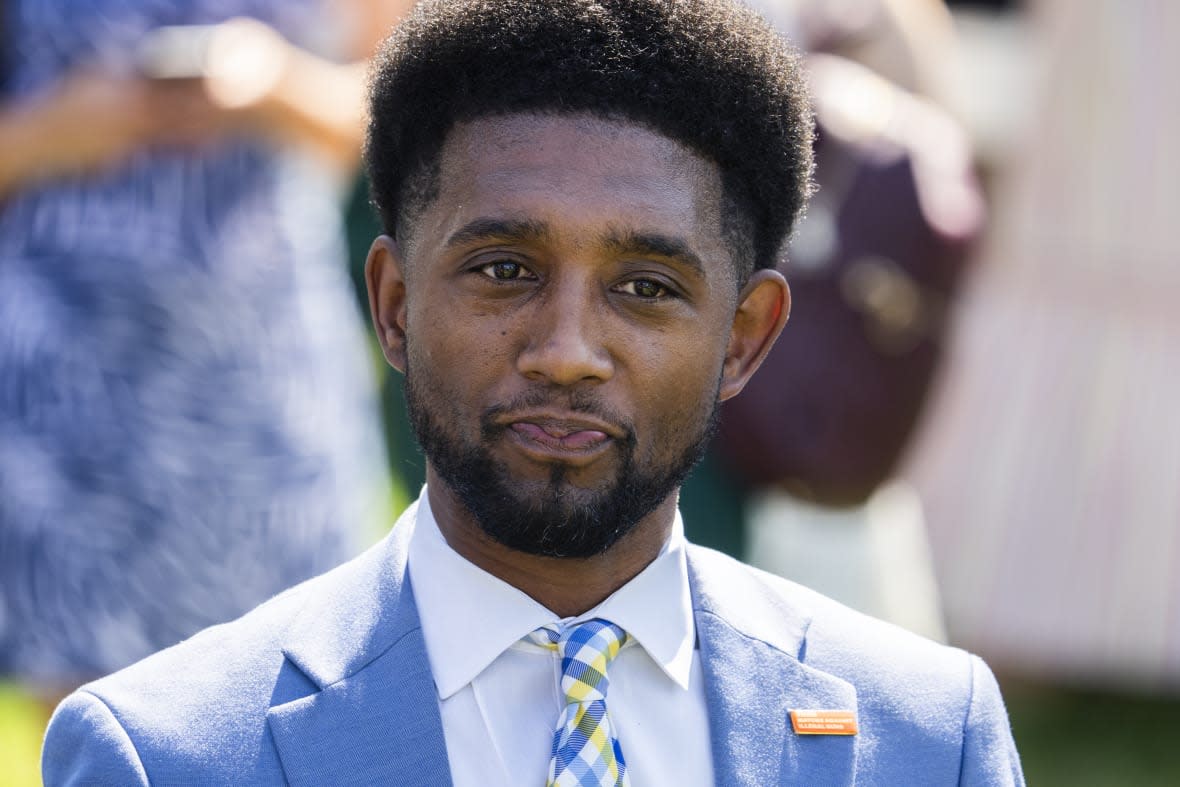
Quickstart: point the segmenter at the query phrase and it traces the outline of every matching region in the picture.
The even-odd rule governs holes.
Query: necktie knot
[[[561,686],[568,703],[582,703],[605,700],[609,684],[607,669],[627,640],[628,635],[617,625],[601,619],[593,619],[578,624],[561,628],[551,625],[536,630],[531,637],[533,641],[557,651],[561,661],[562,673]]]

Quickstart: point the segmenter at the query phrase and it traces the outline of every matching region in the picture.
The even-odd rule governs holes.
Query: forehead
[[[732,264],[721,231],[722,182],[719,167],[682,144],[638,124],[583,115],[516,114],[477,120],[457,125],[448,136],[439,158],[437,195],[420,219],[419,229],[441,238],[480,218],[511,219],[536,222],[567,240],[585,242],[609,232],[652,232],[679,237],[694,247],[702,259],[718,259],[727,274]]]
[[[658,176],[665,187],[684,192],[720,187],[719,169],[684,145],[636,123],[581,114],[564,115],[523,113],[485,118],[456,125],[448,135],[440,156],[440,170],[444,178],[482,177],[507,178],[515,174],[544,175],[570,187],[597,180],[625,189]]]

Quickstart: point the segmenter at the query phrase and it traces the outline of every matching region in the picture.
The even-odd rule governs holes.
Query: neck
[[[428,467],[427,480],[430,506],[441,533],[452,548],[468,561],[515,587],[561,618],[578,616],[593,608],[633,578],[655,559],[670,535],[676,513],[677,493],[673,492],[653,511],[604,553],[588,558],[558,558],[530,554],[506,547],[486,534],[468,509],[432,469]]]

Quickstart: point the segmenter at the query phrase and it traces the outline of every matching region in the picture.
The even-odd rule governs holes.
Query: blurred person
[[[832,55],[809,57],[810,82],[817,115],[816,176],[819,187],[788,251],[785,270],[792,277],[795,306],[791,328],[769,353],[763,372],[724,410],[717,454],[746,487],[750,562],[815,588],[860,610],[939,640],[945,636],[920,498],[898,471],[941,361],[948,315],[970,247],[983,219],[982,200],[971,173],[970,148],[962,131],[946,113],[856,64]]]
[[[326,60],[332,36],[349,39],[356,57],[367,54],[361,35],[381,36],[407,3],[354,5],[385,16],[380,28],[340,28],[340,9],[287,0],[164,2],[17,0],[3,4],[6,74],[0,106],[0,672],[50,696],[243,612],[259,601],[356,553],[365,521],[379,510],[381,455],[375,436],[370,371],[343,269],[333,177],[356,166],[363,129],[363,65]]]
[[[798,61],[762,19],[729,0],[670,3],[661,0],[444,0],[420,4],[377,58],[366,158],[386,233],[372,244],[367,270],[372,316],[386,359],[405,374],[412,421],[429,461],[426,489],[382,545],[249,613],[78,691],[60,706],[45,738],[46,783],[193,781],[215,783],[403,783],[477,785],[950,784],[1011,785],[1023,782],[999,692],[983,662],[840,606],[804,588],[685,542],[678,513],[678,486],[707,442],[719,403],[738,395],[787,321],[789,290],[775,264],[810,188],[811,120]]]
[[[817,191],[783,263],[796,291],[793,329],[772,349],[762,372],[740,397],[723,408],[719,439],[709,461],[687,484],[689,535],[742,555],[758,566],[813,587],[853,607],[939,640],[945,635],[920,498],[898,469],[940,364],[948,310],[984,211],[973,175],[971,149],[963,131],[935,99],[942,70],[953,68],[953,40],[942,3],[925,0],[851,0],[830,4],[800,0],[748,0],[806,43],[817,122]]]
[[[995,219],[962,302],[948,373],[912,462],[913,476],[928,503],[931,534],[953,638],[987,653],[1009,673],[1058,683],[1176,693],[1180,686],[1180,415],[1180,338],[1177,215],[1180,210],[1180,103],[1170,97],[1179,67],[1180,4],[1091,0],[1068,2],[1026,1],[1042,70],[1021,75],[1035,87],[1032,117],[995,182]]]

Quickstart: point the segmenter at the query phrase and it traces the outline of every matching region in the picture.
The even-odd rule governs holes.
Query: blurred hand
[[[271,98],[282,79],[286,76],[293,57],[297,55],[295,48],[276,31],[262,22],[247,18],[235,18],[217,26],[211,38],[206,55],[204,86],[209,99],[218,107],[226,111],[248,112],[263,105]]]
[[[270,135],[281,121],[276,112],[282,82],[291,76],[292,65],[302,54],[275,30],[259,20],[236,18],[210,28],[201,26],[170,28],[158,45],[198,49],[196,69],[180,68],[183,77],[153,76],[143,79],[140,84],[150,112],[146,141],[167,144],[196,144],[212,140],[226,133],[239,132]]]
[[[309,146],[329,153],[350,168],[355,163],[363,131],[364,63],[337,64],[300,49],[267,24],[250,18],[234,18],[213,28],[203,52],[202,75],[192,79],[150,79],[149,91],[155,122],[151,131],[152,141],[170,144],[201,143],[227,133],[241,133],[268,137],[276,143]]]

